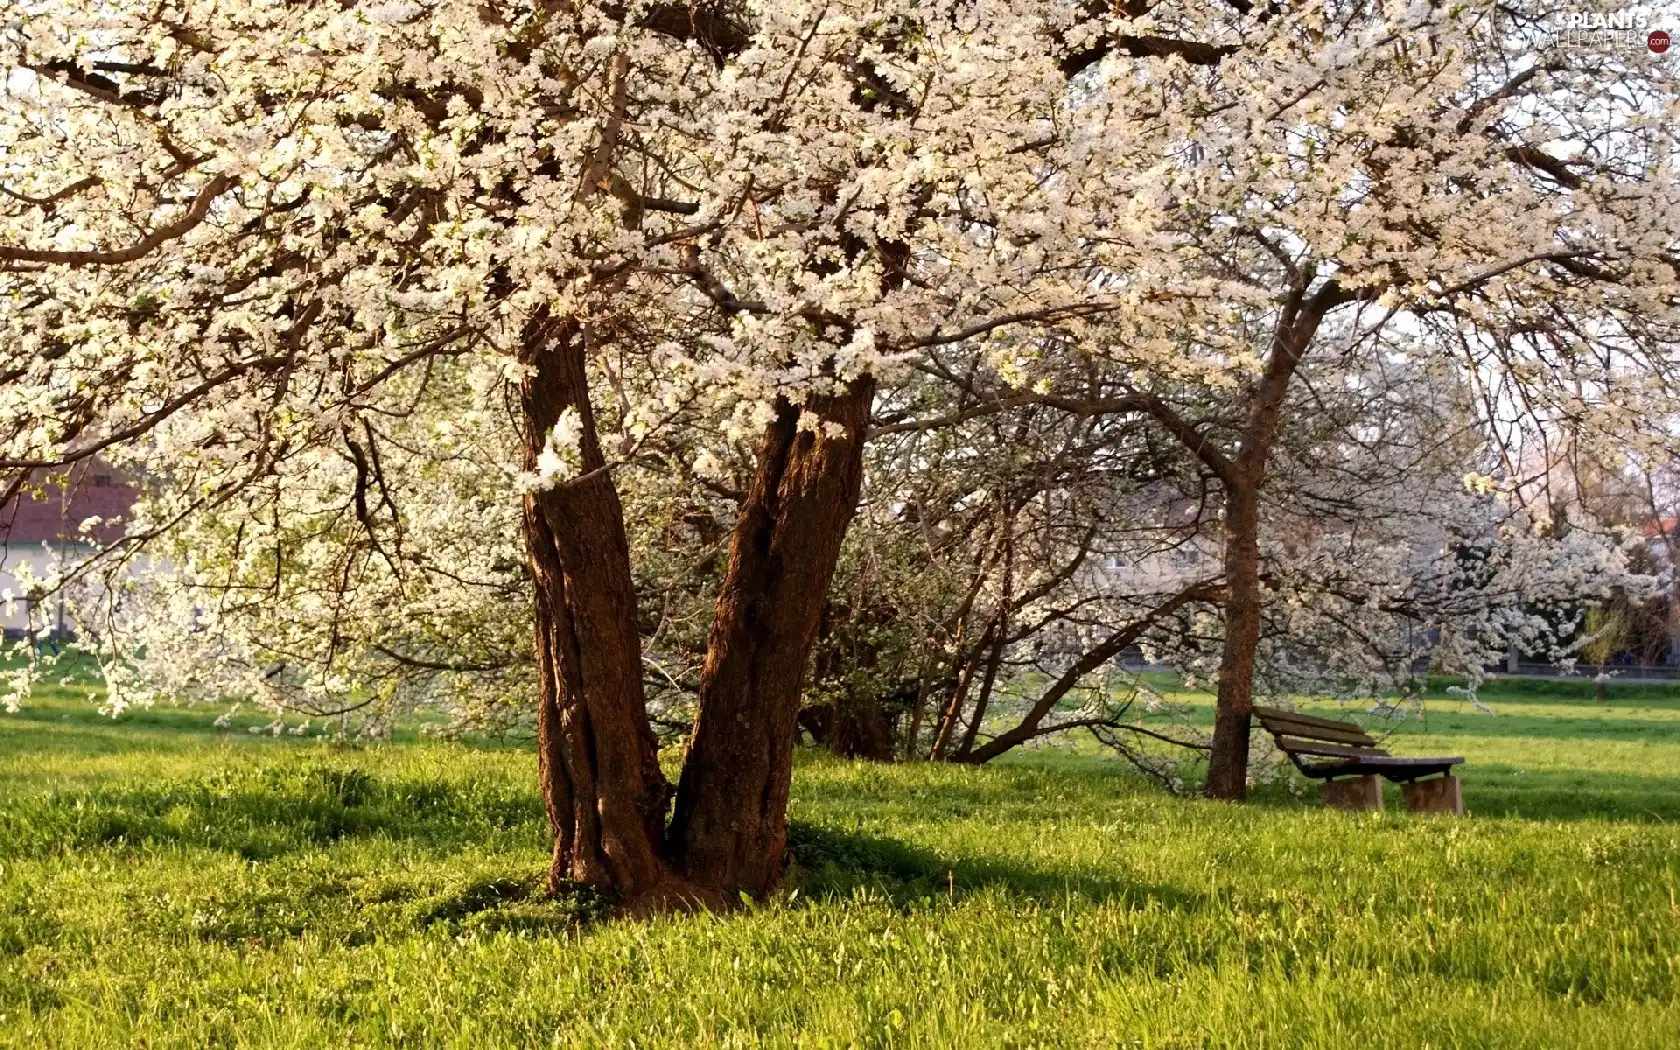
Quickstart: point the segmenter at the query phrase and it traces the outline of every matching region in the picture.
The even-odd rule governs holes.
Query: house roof
[[[1651,538],[1674,534],[1680,523],[1680,518],[1673,516],[1661,516],[1647,519],[1641,524],[1641,530],[1644,537]]]
[[[12,548],[49,544],[87,542],[79,526],[89,518],[98,517],[102,522],[91,530],[91,540],[105,544],[121,537],[131,509],[139,494],[139,489],[127,475],[100,461],[73,468],[68,477],[32,477],[33,488],[0,505],[0,545]]]

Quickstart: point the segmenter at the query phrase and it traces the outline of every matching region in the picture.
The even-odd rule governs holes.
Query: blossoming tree
[[[592,882],[646,906],[765,893],[780,873],[795,717],[825,594],[856,504],[870,416],[916,373],[964,386],[943,353],[959,346],[990,362],[988,406],[1040,403],[1149,420],[1211,471],[1222,491],[1223,641],[1212,793],[1240,796],[1260,617],[1260,512],[1283,412],[1315,355],[1382,354],[1384,326],[1405,325],[1489,384],[1490,418],[1511,408],[1609,440],[1661,436],[1675,305],[1672,87],[1652,60],[1559,61],[1532,48],[1520,5],[1335,2],[1305,4],[851,0],[834,4],[152,2],[26,0],[0,31],[7,97],[0,115],[0,498],[97,454],[150,476],[152,495],[112,558],[158,548],[174,566],[153,590],[146,660],[176,653],[193,672],[340,707],[495,682],[510,695],[535,682],[541,783],[556,838],[552,878]],[[698,679],[697,713],[678,785],[666,782],[647,710],[642,638],[663,628],[637,598],[634,569],[706,491],[732,501]],[[528,619],[493,614],[530,595]],[[530,629],[526,670],[508,657]]]
[[[1643,50],[1561,49],[1547,31],[1545,5],[1316,2],[1295,5],[1119,4],[1110,10],[1130,34],[1149,34],[1151,54],[1142,58],[1096,43],[1063,64],[1089,63],[1086,105],[1074,109],[1059,134],[1084,147],[1056,157],[1065,179],[1089,186],[1090,240],[1124,244],[1129,265],[1102,275],[1125,308],[1102,314],[1077,341],[1024,341],[1022,332],[997,335],[1015,350],[1014,372],[988,398],[999,408],[1033,395],[1080,412],[1142,414],[1196,455],[1220,489],[1224,603],[1218,710],[1207,792],[1221,798],[1244,796],[1256,660],[1263,616],[1263,506],[1270,496],[1284,414],[1315,411],[1307,364],[1327,358],[1357,376],[1397,353],[1447,366],[1475,388],[1483,427],[1497,443],[1537,434],[1618,457],[1632,451],[1660,458],[1673,447],[1680,307],[1680,191],[1675,178],[1677,82],[1664,57]],[[1524,481],[1514,455],[1498,464],[1506,488]]]
[[[541,782],[556,837],[553,876],[604,885],[631,902],[714,901],[768,890],[780,872],[795,712],[818,613],[858,491],[862,436],[877,388],[918,354],[993,331],[1065,322],[1111,306],[1077,237],[1076,186],[1046,179],[1042,149],[1070,95],[1059,55],[1068,12],[1001,5],[850,4],[742,6],[427,3],[42,3],[0,29],[9,94],[0,125],[0,264],[5,293],[0,436],[7,499],[47,472],[101,453],[151,475],[154,494],[115,555],[173,542],[175,612],[149,618],[175,628],[174,654],[200,640],[247,683],[352,704],[405,680],[365,668],[493,669],[510,639],[492,630],[475,651],[437,652],[470,601],[532,592]],[[693,434],[754,447],[707,638],[696,723],[679,785],[667,784],[647,718],[628,530],[616,477],[661,448],[714,456]],[[377,637],[365,627],[393,607],[409,614],[401,636]]]

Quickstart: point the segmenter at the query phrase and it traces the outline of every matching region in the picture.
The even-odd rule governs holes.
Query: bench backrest
[[[1293,757],[1304,755],[1352,759],[1388,755],[1359,725],[1351,722],[1321,718],[1277,709],[1256,707],[1253,713],[1263,727],[1271,733],[1279,749]]]

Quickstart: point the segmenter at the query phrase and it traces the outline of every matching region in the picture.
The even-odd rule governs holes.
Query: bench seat
[[[1327,804],[1348,808],[1382,808],[1378,776],[1403,785],[1409,808],[1463,813],[1459,783],[1451,770],[1465,760],[1460,756],[1392,756],[1360,726],[1355,723],[1256,706],[1254,715],[1303,776],[1324,781],[1323,792]],[[1358,782],[1340,781],[1336,778],[1361,778]],[[1439,774],[1440,780],[1418,782]]]
[[[1464,762],[1464,757],[1410,757],[1385,755],[1327,763],[1309,763],[1298,766],[1304,775],[1315,779],[1368,774],[1380,775],[1393,782],[1404,783],[1426,776],[1449,773],[1454,766]]]

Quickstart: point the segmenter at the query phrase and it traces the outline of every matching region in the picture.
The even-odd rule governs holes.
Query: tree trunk
[[[538,722],[539,778],[554,837],[550,888],[575,880],[606,889],[632,910],[699,904],[716,907],[742,892],[758,897],[774,888],[781,870],[796,718],[817,622],[861,485],[863,438],[875,386],[872,378],[856,379],[843,394],[781,407],[763,442],[757,474],[733,533],[730,562],[719,596],[701,683],[700,709],[678,793],[659,770],[657,743],[646,716],[635,598],[623,510],[601,452],[588,396],[584,331],[573,322],[543,318],[529,326],[521,357],[530,370],[521,384],[526,469],[534,470],[550,431],[566,409],[575,409],[582,425],[577,476],[525,496],[524,523],[534,594],[534,643],[540,677]],[[836,434],[798,429],[804,411],[841,428]],[[665,819],[675,793],[678,804],[668,830]]]
[[[1206,792],[1207,797],[1239,801],[1246,797],[1254,664],[1261,623],[1258,535],[1258,495],[1255,485],[1244,483],[1228,487],[1225,529],[1225,574],[1226,578],[1225,629],[1216,703],[1215,724]]]
[[[892,727],[886,713],[885,700],[904,698],[903,690],[884,697],[878,688],[859,689],[861,673],[880,669],[880,647],[869,639],[869,624],[879,619],[869,595],[860,590],[851,606],[828,599],[819,620],[808,685],[820,685],[829,699],[817,704],[802,702],[797,718],[799,729],[810,734],[814,743],[841,757],[890,762],[895,757]]]
[[[1267,363],[1250,403],[1247,421],[1237,456],[1218,467],[1225,488],[1226,508],[1224,564],[1227,587],[1224,642],[1219,675],[1215,724],[1206,791],[1207,797],[1237,801],[1246,799],[1254,666],[1261,625],[1259,503],[1283,405],[1292,379],[1326,312],[1363,294],[1347,292],[1333,279],[1308,296],[1305,282],[1296,287],[1278,322]]]
[[[826,594],[861,489],[863,441],[875,384],[871,376],[854,380],[842,394],[812,398],[803,406],[783,403],[762,441],[757,471],[733,531],[729,566],[720,590],[701,679],[699,711],[679,786],[669,840],[678,870],[692,880],[732,897],[741,892],[757,897],[774,888],[781,874],[796,722],[806,670]],[[816,430],[800,430],[799,421],[807,411],[819,420]],[[839,425],[831,435],[823,424]]]
[[[1009,616],[1013,599],[1013,567],[1015,514],[1005,514],[1004,529],[1001,593],[996,614],[996,629],[986,667],[985,673],[972,715],[956,754],[956,761],[963,761],[972,753],[988,707],[1008,641]]]
[[[880,701],[877,697],[847,692],[826,703],[802,706],[797,717],[798,727],[812,735],[813,742],[840,757],[890,763],[895,758],[891,728]]]
[[[1007,641],[1007,604],[998,611],[998,626],[994,635],[980,689],[977,695],[975,706],[955,755],[954,761],[965,761],[973,751],[997,678]]]
[[[919,757],[919,737],[938,662],[932,639],[923,642],[927,649],[920,668],[917,683],[917,688],[911,708],[902,748],[902,756],[909,761]]]
[[[524,524],[534,595],[534,644],[540,677],[538,731],[540,783],[555,842],[548,882],[552,891],[568,880],[595,885],[629,902],[670,888],[671,879],[658,851],[671,790],[658,765],[657,744],[646,717],[633,585],[621,504],[604,465],[587,394],[584,333],[574,321],[540,318],[526,332],[520,358],[530,369],[521,386],[526,469],[533,471],[548,434],[567,407],[576,410],[583,423],[580,476],[577,480],[525,495]]]

